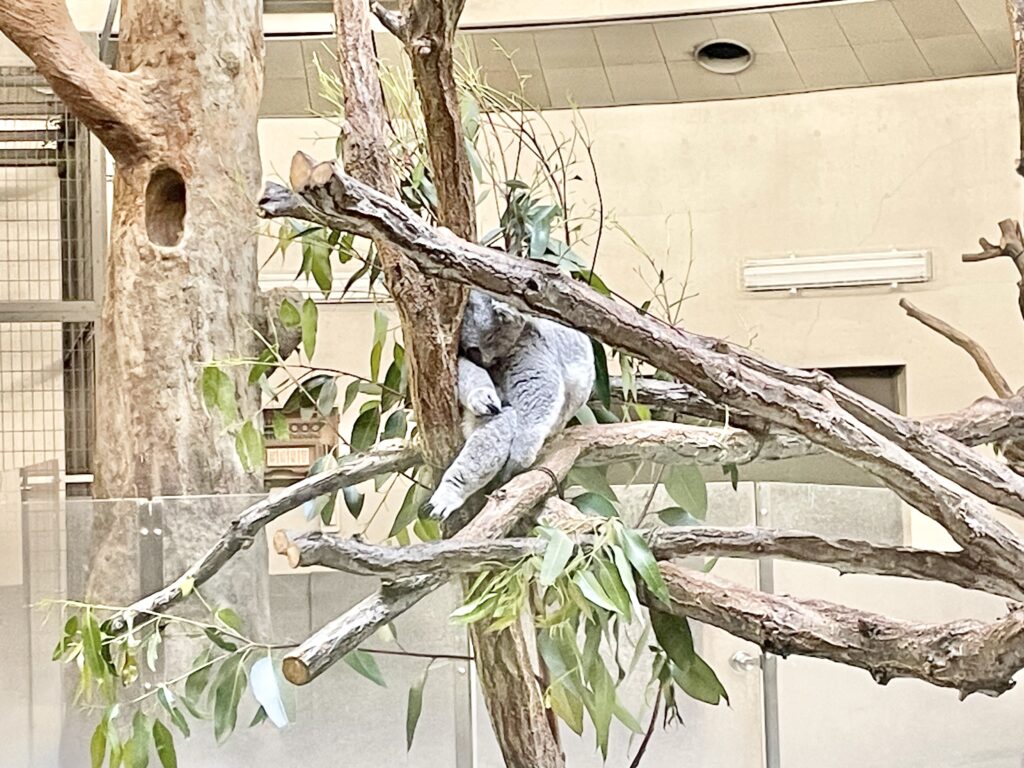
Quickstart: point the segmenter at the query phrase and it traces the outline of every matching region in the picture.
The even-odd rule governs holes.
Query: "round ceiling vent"
[[[754,55],[750,49],[741,43],[732,40],[716,39],[701,44],[697,46],[694,53],[697,63],[709,71],[721,74],[735,74],[741,72],[750,66],[753,61]]]

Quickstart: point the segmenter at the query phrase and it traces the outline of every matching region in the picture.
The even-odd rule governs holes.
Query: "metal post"
[[[777,657],[763,652],[761,668],[762,672],[762,688],[765,768],[781,768],[779,707]],[[754,495],[755,517],[757,525],[764,525],[770,514],[768,489],[761,483],[754,482]],[[774,561],[770,558],[763,558],[758,561],[758,589],[768,593],[774,593]]]

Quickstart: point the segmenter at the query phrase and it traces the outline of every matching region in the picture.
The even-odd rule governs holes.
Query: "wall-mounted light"
[[[804,256],[749,260],[744,263],[742,269],[743,289],[750,291],[770,291],[851,287],[855,286],[890,285],[925,282],[931,280],[931,252],[926,250],[901,251],[894,250],[885,252]]]

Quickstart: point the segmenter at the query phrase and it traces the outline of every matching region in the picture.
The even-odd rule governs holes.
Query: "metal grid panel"
[[[90,474],[93,419],[94,320],[97,312],[98,289],[94,261],[102,255],[102,241],[94,225],[103,218],[102,196],[93,193],[102,155],[85,129],[69,113],[34,69],[23,67],[0,67],[0,469],[60,458],[69,474]]]
[[[0,469],[16,468],[61,456],[64,450],[64,400],[62,330],[60,323],[0,323]]]

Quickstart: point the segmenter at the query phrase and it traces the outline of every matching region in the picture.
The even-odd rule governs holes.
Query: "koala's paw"
[[[464,503],[464,499],[450,488],[442,486],[437,489],[429,500],[422,505],[420,510],[423,515],[439,521],[445,520]]]
[[[501,410],[501,403],[495,390],[485,387],[481,387],[470,392],[467,396],[467,406],[474,415],[482,417],[492,415],[497,415]]]

